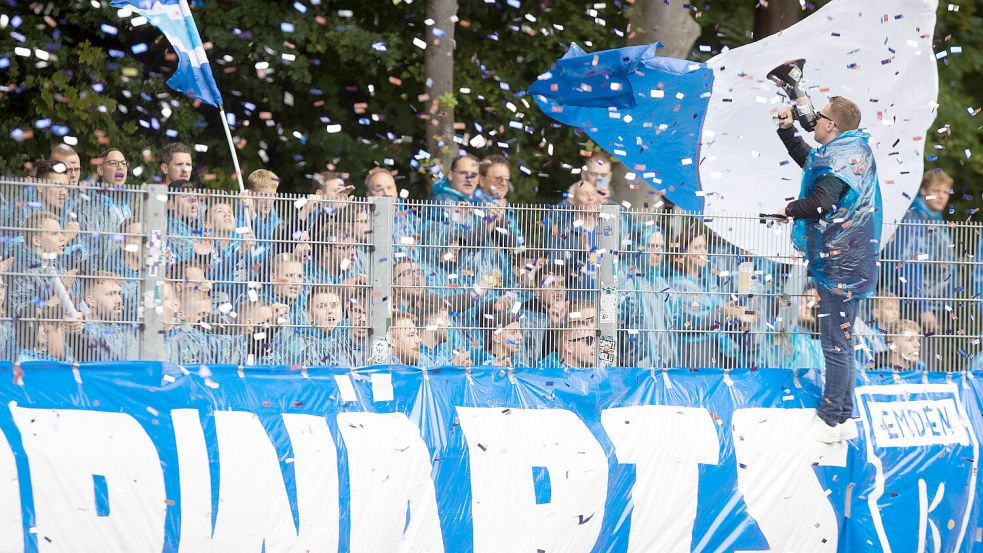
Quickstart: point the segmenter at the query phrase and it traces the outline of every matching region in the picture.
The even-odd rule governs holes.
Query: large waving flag
[[[809,93],[818,110],[833,96],[850,97],[862,110],[862,124],[870,133],[882,190],[885,221],[900,220],[917,191],[922,174],[925,136],[937,113],[938,79],[932,44],[937,0],[834,0],[807,18],[779,34],[721,54],[702,64],[657,56],[655,44],[587,54],[576,45],[529,89],[544,112],[560,122],[584,129],[597,144],[625,163],[629,169],[684,209],[701,213],[754,215],[774,212],[799,194],[801,169],[789,159],[775,131],[774,114],[789,101],[766,76],[769,71],[789,59],[806,58],[805,77],[811,83]],[[764,226],[756,234],[724,217],[707,222],[716,233],[743,249],[768,256],[791,255],[791,240],[776,240]],[[893,227],[884,229],[883,241],[890,237]],[[778,232],[790,232],[785,225]]]
[[[191,13],[187,0],[111,0],[111,6],[118,8],[129,8],[145,18],[162,32],[171,44],[179,58],[179,65],[177,71],[166,83],[172,88],[211,105],[218,107],[222,105],[222,99],[217,87],[199,34]]]

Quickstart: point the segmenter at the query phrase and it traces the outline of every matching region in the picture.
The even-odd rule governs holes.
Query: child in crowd
[[[282,304],[287,306],[286,321],[288,325],[306,325],[308,321],[306,309],[307,294],[304,279],[304,265],[295,257],[287,253],[281,253],[274,257],[270,265],[270,281],[266,292],[260,295],[266,302],[272,304]]]
[[[306,366],[336,366],[341,363],[344,344],[344,333],[339,327],[342,321],[343,313],[342,301],[336,289],[328,286],[315,286],[310,291],[306,304],[308,324],[290,329],[289,334],[284,340],[283,349],[284,360],[292,364]]]
[[[419,365],[431,367],[449,365],[469,366],[472,364],[466,339],[460,330],[451,328],[451,318],[452,308],[447,302],[438,296],[432,294],[428,294],[423,297],[419,311],[423,327],[419,332],[421,343]]]
[[[928,370],[925,362],[921,359],[922,341],[922,329],[918,323],[911,320],[903,319],[891,328],[886,338],[888,350],[880,355],[878,362],[878,368],[885,370]]]
[[[74,362],[75,358],[68,340],[69,329],[76,324],[66,320],[66,313],[60,304],[44,305],[35,311],[30,318],[24,318],[17,321],[15,332],[20,349],[16,362],[33,361],[51,361]]]
[[[276,210],[275,200],[280,181],[279,177],[274,173],[264,168],[251,172],[247,179],[247,194],[246,199],[243,203],[243,209],[237,217],[239,226],[246,226],[245,211],[248,211],[251,221],[251,227],[257,241],[261,243],[272,240],[277,229],[283,222]]]
[[[124,315],[124,303],[121,291],[121,280],[118,275],[105,271],[97,271],[85,279],[83,297],[88,313],[82,342],[85,349],[76,353],[84,360],[124,360],[134,358],[137,352],[137,345],[134,324],[121,322]]]
[[[392,321],[389,333],[389,341],[392,347],[392,363],[414,366],[420,364],[420,355],[421,341],[418,330],[416,317],[410,313],[402,312],[395,312],[392,317]]]
[[[521,323],[511,313],[496,312],[492,310],[483,316],[484,351],[481,351],[475,364],[482,366],[497,366],[509,368],[520,368],[524,366],[520,357],[523,343]]]
[[[247,366],[260,365],[276,365],[281,363],[282,355],[282,342],[276,326],[276,322],[279,306],[274,306],[260,300],[252,302],[247,300],[240,304],[237,310],[235,322],[233,326],[235,337],[235,347],[237,354],[234,362]]]
[[[855,332],[859,337],[862,348],[858,352],[857,358],[858,368],[862,369],[866,368],[873,369],[876,360],[888,350],[886,335],[889,329],[897,325],[900,320],[900,300],[897,295],[886,290],[882,290],[871,300],[871,313],[872,317],[869,321],[865,321],[858,317],[854,324]]]

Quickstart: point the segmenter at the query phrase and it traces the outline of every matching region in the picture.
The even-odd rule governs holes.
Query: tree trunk
[[[700,25],[693,19],[683,0],[672,0],[668,5],[662,0],[635,0],[629,8],[628,16],[630,22],[627,40],[628,45],[648,44],[658,41],[665,46],[658,51],[660,56],[686,59],[701,33]],[[619,203],[627,201],[635,208],[645,208],[654,209],[661,203],[661,198],[652,194],[652,188],[637,175],[634,188],[624,179],[625,174],[631,170],[620,163],[615,165],[612,180],[612,197]]]
[[[658,51],[661,56],[685,59],[689,53],[701,32],[701,28],[692,17],[686,3],[681,0],[674,0],[667,4],[662,0],[635,0],[628,13],[630,28],[627,41],[628,45],[636,45],[647,44],[659,41],[666,46]]]
[[[427,28],[425,62],[425,71],[428,84],[426,91],[429,97],[426,110],[428,116],[426,136],[428,150],[432,157],[432,162],[441,164],[444,174],[450,170],[450,162],[456,150],[453,140],[454,108],[453,100],[454,88],[453,82],[454,64],[454,37],[458,5],[457,0],[427,0],[427,16],[435,23]]]
[[[759,40],[788,28],[799,21],[802,10],[799,0],[756,0],[755,15],[753,37],[755,41]]]

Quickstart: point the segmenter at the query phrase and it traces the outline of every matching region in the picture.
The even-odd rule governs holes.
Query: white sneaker
[[[811,426],[810,433],[813,438],[821,442],[828,444],[832,444],[840,442],[842,439],[839,425],[835,426],[831,426],[817,416],[814,420]]]
[[[850,441],[856,439],[859,435],[856,422],[851,418],[837,426],[840,432],[841,440],[846,441]]]

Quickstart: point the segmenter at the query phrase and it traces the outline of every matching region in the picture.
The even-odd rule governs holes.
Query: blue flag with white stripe
[[[926,138],[937,115],[938,78],[932,40],[939,0],[833,0],[795,25],[754,43],[724,51],[703,63],[659,56],[657,44],[588,53],[575,45],[528,89],[543,112],[554,120],[583,130],[598,145],[625,164],[629,181],[646,183],[684,210],[716,216],[704,221],[718,235],[743,250],[775,258],[789,258],[793,253],[788,226],[738,225],[732,217],[775,212],[800,194],[801,169],[789,159],[772,121],[778,110],[790,101],[766,76],[770,70],[790,59],[806,59],[804,73],[815,108],[820,109],[834,96],[841,95],[856,102],[862,113],[861,124],[870,135],[881,187],[884,227],[880,244],[886,244],[895,228],[890,222],[902,219],[921,183]]]
[[[171,44],[179,59],[179,66],[176,72],[167,82],[170,87],[196,99],[217,107],[221,106],[222,100],[213,75],[187,0],[111,0],[111,6],[118,8],[129,8],[145,18],[162,32]]]

